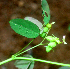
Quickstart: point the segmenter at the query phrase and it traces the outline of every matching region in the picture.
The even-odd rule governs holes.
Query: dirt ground
[[[29,39],[25,37],[18,34],[11,29],[9,22],[11,19],[20,18],[24,19],[24,17],[29,16],[33,17],[37,19],[43,23],[43,20],[41,6],[41,0],[0,0],[0,61],[6,60],[6,59],[10,58],[12,54],[14,54],[20,50],[28,44],[32,39]],[[48,3],[50,8],[50,16],[51,14],[50,24],[51,22],[55,22],[55,23],[52,28],[48,35],[52,35],[53,34],[58,37],[62,42],[63,35],[66,35],[66,39],[67,45],[62,44],[58,45],[53,49],[54,51],[54,52],[52,51],[48,53],[45,51],[45,47],[44,46],[40,46],[26,53],[31,54],[34,58],[43,59],[51,61],[65,63],[70,64],[70,31],[68,31],[68,26],[70,23],[70,0],[47,0]],[[39,62],[35,62],[34,67],[34,69],[57,69],[62,66],[53,65]],[[0,66],[0,69],[17,69],[14,65],[14,61],[10,61],[12,62],[9,62]],[[43,40],[40,36],[38,37],[30,44],[28,48],[32,47],[40,43]],[[47,41],[44,42],[47,43]]]

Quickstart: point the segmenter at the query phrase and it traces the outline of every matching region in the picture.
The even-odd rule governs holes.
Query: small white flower
[[[66,37],[64,34],[63,39],[63,43],[66,44],[67,44],[65,41],[65,37]]]
[[[54,22],[50,23],[52,24],[56,23]]]

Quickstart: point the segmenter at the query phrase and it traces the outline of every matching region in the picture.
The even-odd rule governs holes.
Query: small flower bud
[[[48,46],[53,47],[54,47],[58,44],[55,42],[50,42],[48,45]]]
[[[45,26],[43,32],[47,32],[48,30],[47,26],[46,28]]]
[[[49,41],[56,41],[53,39],[55,38],[51,36],[47,36],[46,39]]]
[[[47,45],[46,50],[47,53],[51,51],[52,49],[49,45],[48,47]]]
[[[43,33],[39,35],[44,38],[46,35],[46,33],[43,32]]]
[[[59,45],[61,43],[59,39],[60,38],[54,37],[55,43],[56,41]]]

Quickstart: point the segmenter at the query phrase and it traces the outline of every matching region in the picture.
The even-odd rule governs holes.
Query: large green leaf
[[[17,61],[13,64],[19,69],[33,69],[34,65],[34,61],[32,60],[28,61],[30,60],[15,60]],[[31,55],[25,55],[22,57],[26,57],[33,58]]]
[[[43,26],[41,22],[36,19],[32,17],[28,17],[30,16],[26,17],[25,16],[24,20],[28,20],[37,25],[39,28],[41,30]]]
[[[46,0],[41,0],[41,2],[43,13],[44,19],[43,19],[45,26],[48,22],[49,24],[50,18],[50,11],[49,6]],[[47,14],[47,15],[46,16],[46,14]]]
[[[35,24],[39,27],[40,31],[40,35],[43,31],[43,26],[41,22],[36,19],[32,17],[27,16],[27,17],[24,18],[24,20],[28,20]]]
[[[39,30],[38,26],[31,22],[27,20],[21,19],[13,19],[9,21],[11,28],[17,33],[28,38],[35,38],[40,34],[40,30]]]

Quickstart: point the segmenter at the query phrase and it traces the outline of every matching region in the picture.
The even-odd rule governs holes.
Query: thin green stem
[[[32,49],[42,44],[42,43],[45,39],[44,37],[43,41],[39,44],[33,47],[26,50],[22,52],[21,51],[27,47],[34,39],[26,46],[24,48],[14,55],[12,55],[12,57],[8,59],[1,62],[0,61],[0,65],[1,65],[10,61],[15,60],[16,56],[18,56],[25,52],[27,52],[27,51]],[[21,52],[21,53],[20,54],[20,52]]]
[[[70,67],[70,64],[67,64],[55,62],[45,60],[33,58],[21,57],[18,57],[14,58],[15,60],[19,59],[30,60],[38,61],[48,63],[57,65],[66,66]]]
[[[15,54],[14,55],[14,56],[18,56],[18,54],[22,51],[29,45],[30,45],[31,42],[32,44],[32,42],[34,39],[33,40],[26,46],[18,52]]]
[[[40,45],[39,43],[38,45],[37,45],[26,50],[16,55],[18,56],[34,48]]]
[[[17,54],[17,56],[21,55],[21,54],[26,52],[32,49],[41,45],[42,45],[42,44],[45,39],[45,37],[42,42],[39,44],[26,50],[22,52]]]
[[[14,60],[11,58],[8,59],[1,62],[0,61],[0,65],[1,65],[8,62]]]

